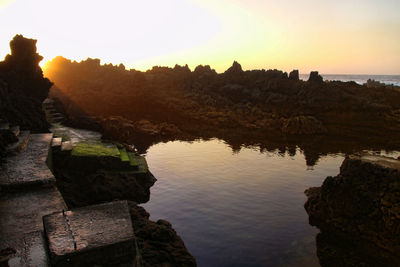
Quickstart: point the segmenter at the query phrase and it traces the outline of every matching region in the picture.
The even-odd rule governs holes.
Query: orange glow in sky
[[[316,69],[323,73],[351,74],[400,74],[400,0],[325,0],[282,0],[278,1],[262,0],[117,0],[111,1],[95,0],[73,0],[65,1],[43,0],[0,0],[0,58],[9,53],[9,42],[15,34],[22,34],[27,37],[38,39],[38,51],[45,58],[42,64],[58,55],[74,60],[80,61],[89,57],[102,59],[102,63],[124,64],[128,68],[145,70],[155,65],[173,66],[177,64],[188,64],[191,69],[200,64],[209,64],[219,72],[225,71],[235,59],[246,69],[276,68],[284,70],[299,69],[302,74]]]

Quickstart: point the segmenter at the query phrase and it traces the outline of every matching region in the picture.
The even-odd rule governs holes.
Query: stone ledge
[[[400,170],[400,160],[395,159],[393,158],[382,156],[374,155],[367,153],[363,153],[359,155],[353,155],[349,156],[350,159],[355,160],[361,160],[361,161],[370,163],[376,165],[378,165],[385,168],[394,169]]]
[[[135,239],[131,220],[128,205],[126,201],[117,201],[98,205],[88,206],[68,211],[54,213],[43,217],[43,222],[46,236],[49,246],[49,250],[52,264],[56,266],[87,266],[93,264],[113,264],[130,261],[134,261],[136,256]]]
[[[55,179],[53,175],[46,164],[52,138],[52,133],[46,134],[32,134],[25,150],[17,155],[7,158],[6,162],[0,167],[2,174],[0,174],[0,191],[17,190],[29,189],[32,186],[38,186],[51,184],[55,184]]]

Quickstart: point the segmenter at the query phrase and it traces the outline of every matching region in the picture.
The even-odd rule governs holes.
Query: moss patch
[[[111,144],[96,143],[92,144],[82,142],[77,144],[73,148],[71,154],[73,156],[78,156],[85,157],[83,156],[102,157],[120,157],[120,153],[118,149],[115,145]]]
[[[125,148],[121,148],[123,149],[119,149],[120,154],[120,158],[122,162],[129,162],[130,160],[130,159],[127,152]]]
[[[132,166],[138,166],[137,156],[133,153],[131,152],[128,153],[130,164]]]

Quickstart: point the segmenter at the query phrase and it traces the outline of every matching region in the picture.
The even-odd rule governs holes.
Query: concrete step
[[[45,187],[55,183],[55,179],[53,175],[46,164],[46,161],[49,153],[51,140],[52,140],[52,133],[47,134],[34,134],[30,135],[30,140],[24,151],[20,153],[6,158],[6,162],[0,166],[0,191],[10,191],[30,189],[33,187]]]
[[[30,138],[30,132],[28,131],[22,131],[18,136],[18,141],[14,143],[8,145],[6,149],[7,149],[7,153],[10,155],[15,155],[19,153],[26,148]]]
[[[72,142],[70,141],[64,141],[63,143],[62,141],[61,147],[61,151],[71,151],[73,147],[72,146]]]
[[[51,214],[43,217],[43,222],[47,241],[49,248],[51,263],[55,266],[91,266],[99,264],[112,265],[129,262],[134,262],[136,256],[135,239],[127,201],[118,201],[98,205],[88,206],[64,212],[64,211]]]
[[[61,147],[62,143],[62,138],[60,137],[56,137],[52,139],[52,143],[51,146],[54,147]]]

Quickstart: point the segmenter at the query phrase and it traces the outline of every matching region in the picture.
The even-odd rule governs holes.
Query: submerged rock
[[[361,266],[399,266],[400,258],[400,161],[392,158],[363,154],[363,155],[347,157],[340,168],[340,174],[335,177],[327,177],[322,186],[311,188],[305,191],[308,198],[305,208],[309,216],[310,225],[316,226],[321,230],[321,234],[317,239],[318,255],[323,266],[332,266],[340,260],[344,261],[347,266],[357,266],[365,264]],[[350,241],[357,248],[350,253],[344,248]],[[352,261],[357,261],[355,265],[348,264]],[[335,257],[337,261],[332,261]]]

